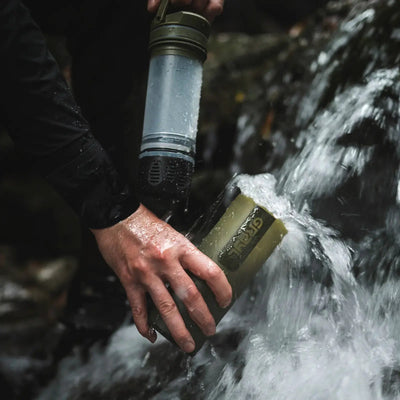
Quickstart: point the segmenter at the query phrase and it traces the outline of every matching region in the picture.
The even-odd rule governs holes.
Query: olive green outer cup
[[[202,240],[198,248],[221,267],[232,287],[233,297],[230,307],[223,309],[217,303],[214,295],[206,283],[190,273],[189,274],[202,295],[217,324],[237,299],[249,285],[256,274],[288,231],[280,220],[275,218],[264,208],[259,206],[249,197],[239,194],[232,202],[220,219],[207,235]],[[197,353],[207,339],[200,329],[191,319],[182,301],[172,292],[172,296],[196,345],[193,355]],[[175,343],[157,309],[152,303],[149,308],[149,324],[170,341]]]

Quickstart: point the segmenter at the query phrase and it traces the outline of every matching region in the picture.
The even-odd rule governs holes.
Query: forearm
[[[72,144],[53,153],[50,157],[40,160],[40,169],[47,180],[63,197],[80,216],[89,228],[96,229],[105,228],[113,225],[131,215],[138,208],[139,203],[135,196],[131,187],[123,181],[105,151],[91,135],[84,135]],[[59,154],[63,158],[67,155],[65,162],[60,163],[58,159]],[[58,166],[53,169],[53,164]]]
[[[117,172],[105,152],[90,133],[89,127],[76,104],[70,91],[46,45],[43,35],[31,18],[27,9],[17,0],[3,0],[0,5],[0,111],[4,120],[20,154],[32,162],[91,228],[101,228],[112,225],[128,216],[138,207],[138,203],[127,186],[122,183]]]

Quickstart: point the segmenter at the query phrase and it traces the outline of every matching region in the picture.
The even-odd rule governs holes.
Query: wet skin
[[[184,270],[188,270],[206,282],[215,295],[220,306],[224,308],[230,304],[232,296],[232,289],[225,275],[218,265],[197,249],[191,242],[165,222],[159,219],[141,204],[138,210],[126,219],[109,228],[92,230],[104,259],[117,275],[125,289],[132,311],[134,321],[140,334],[152,342],[156,341],[156,332],[149,327],[146,302],[146,292],[150,295],[174,339],[183,351],[190,353],[194,350],[195,346],[194,340],[187,329],[175,303],[166,286],[168,284],[187,308],[191,317],[201,329],[205,335],[210,336],[214,334],[216,329],[215,322],[204,300],[192,280]]]

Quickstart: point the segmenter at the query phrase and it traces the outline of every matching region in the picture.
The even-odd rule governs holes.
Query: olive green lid
[[[167,14],[167,10],[169,2],[168,0],[163,0],[156,16],[152,22],[149,47],[153,55],[169,54],[186,56],[192,58],[197,58],[203,63],[207,56],[207,44],[210,33],[210,24],[207,19],[202,16],[192,12],[183,11]]]

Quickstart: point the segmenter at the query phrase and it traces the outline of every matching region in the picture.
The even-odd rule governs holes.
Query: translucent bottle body
[[[143,133],[140,156],[140,184],[144,199],[149,198],[148,202],[144,201],[152,210],[161,214],[174,208],[173,204],[185,202],[189,193],[193,171],[202,80],[202,62],[182,55],[171,54],[153,55],[150,63]]]
[[[149,151],[153,153],[162,152],[168,152],[170,156],[179,157],[193,157],[195,149],[202,79],[202,63],[198,60],[179,55],[171,55],[157,55],[151,58],[149,73],[141,153],[141,157],[147,156]]]

